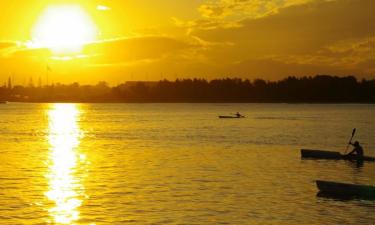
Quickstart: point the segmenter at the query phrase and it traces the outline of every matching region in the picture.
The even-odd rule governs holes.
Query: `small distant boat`
[[[245,116],[241,115],[238,111],[237,113],[230,115],[223,116],[219,116],[220,119],[236,119],[245,118]]]
[[[320,190],[319,195],[324,196],[342,197],[347,198],[351,198],[355,197],[356,198],[375,199],[375,186],[363,185],[351,184],[335,182],[318,180],[316,182],[317,188]]]
[[[302,149],[301,152],[301,156],[302,158],[319,159],[338,160],[353,160],[370,161],[375,162],[375,157],[365,156],[359,159],[357,156],[352,156],[344,155],[338,152],[329,151],[319,150],[314,150]]]
[[[219,116],[220,119],[234,119],[245,118],[245,116]]]

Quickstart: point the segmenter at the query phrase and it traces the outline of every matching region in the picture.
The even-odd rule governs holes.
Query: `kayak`
[[[338,152],[328,151],[318,150],[314,150],[302,149],[301,152],[301,156],[302,158],[321,159],[341,160],[354,160],[367,161],[371,161],[375,162],[375,157],[364,156],[360,158],[356,157],[358,156],[353,155],[347,156],[349,155],[344,155]]]
[[[233,119],[246,118],[243,116],[239,116],[241,117],[235,116],[219,116],[219,118],[224,119]]]
[[[363,185],[351,184],[335,182],[318,180],[317,179],[316,184],[319,190],[319,195],[327,195],[331,196],[344,197],[348,198],[353,197],[371,199],[375,199],[375,186]]]

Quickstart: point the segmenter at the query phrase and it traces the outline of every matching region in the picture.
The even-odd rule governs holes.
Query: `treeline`
[[[163,80],[158,82],[129,82],[111,87],[105,82],[101,82],[96,85],[81,85],[74,83],[69,85],[57,84],[40,87],[28,86],[30,87],[6,85],[0,88],[0,100],[5,101],[40,102],[285,102],[296,103],[300,102],[323,103],[375,103],[375,80],[363,80],[359,81],[353,76],[341,77],[325,75],[320,75],[313,77],[289,77],[285,79],[277,81],[267,81],[260,79],[256,79],[252,81],[235,78],[219,79],[208,81],[204,79],[178,79],[174,81]]]

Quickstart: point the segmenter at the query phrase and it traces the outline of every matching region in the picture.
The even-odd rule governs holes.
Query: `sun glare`
[[[46,9],[37,22],[34,28],[32,35],[34,45],[51,49],[55,53],[61,54],[70,53],[76,53],[80,51],[85,43],[91,42],[96,39],[97,32],[95,24],[85,10],[79,6],[75,5],[65,5],[63,6],[53,6]]]
[[[79,176],[77,176],[77,172],[84,162],[85,156],[79,152],[79,146],[81,137],[78,122],[80,112],[78,106],[73,104],[54,104],[50,111],[48,112],[49,122],[49,142],[51,146],[50,151],[50,157],[49,166],[50,170],[46,177],[49,179],[49,190],[45,193],[48,199],[54,202],[56,204],[51,207],[49,211],[55,223],[53,224],[76,224],[75,221],[79,220],[80,216],[79,208],[83,202],[84,192],[84,187]]]

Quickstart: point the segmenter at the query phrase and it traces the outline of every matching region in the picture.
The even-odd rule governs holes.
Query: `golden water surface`
[[[344,151],[353,127],[357,128],[356,140],[360,140],[365,149],[366,154],[375,156],[375,142],[373,138],[375,105],[297,105],[275,104],[29,104],[12,103],[0,106],[0,225],[54,224],[59,225],[162,224],[370,224],[375,220],[373,200],[342,200],[317,197],[317,190],[313,181],[318,179],[375,185],[375,163],[359,165],[351,162],[300,160],[299,148],[308,148]],[[240,120],[219,120],[217,116],[238,111],[248,117]]]

